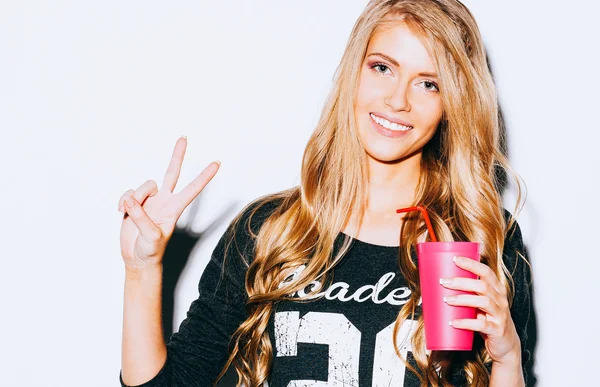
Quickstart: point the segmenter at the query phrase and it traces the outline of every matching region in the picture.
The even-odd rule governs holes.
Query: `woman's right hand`
[[[220,162],[214,162],[210,164],[189,184],[179,193],[173,193],[177,183],[187,144],[186,138],[181,137],[176,142],[172,157],[160,189],[153,180],[147,181],[135,190],[129,190],[123,194],[119,201],[119,211],[124,213],[120,234],[121,254],[127,269],[142,269],[152,266],[160,265],[168,242],[173,233],[177,221],[185,209],[214,177],[220,166]]]

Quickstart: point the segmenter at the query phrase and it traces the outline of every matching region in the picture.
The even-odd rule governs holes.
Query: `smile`
[[[385,128],[389,130],[396,131],[407,131],[413,129],[413,127],[409,126],[405,126],[400,124],[394,123],[392,123],[385,119],[377,116],[372,113],[370,113],[371,118],[378,124]]]

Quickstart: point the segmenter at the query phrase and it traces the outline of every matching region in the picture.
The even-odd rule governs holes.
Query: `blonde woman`
[[[498,170],[513,178],[520,193],[520,182],[500,150],[501,134],[496,93],[478,28],[469,10],[457,0],[371,0],[355,24],[319,122],[304,152],[300,186],[253,201],[237,216],[219,242],[199,282],[199,294],[177,332],[166,345],[161,332],[160,299],[162,256],[178,217],[216,173],[219,165],[214,162],[180,193],[173,193],[186,147],[186,139],[179,139],[160,190],[152,180],[124,194],[118,205],[125,214],[120,238],[126,271],[121,381],[122,386],[211,386],[224,375],[224,371],[233,365],[244,386],[524,386],[531,357],[524,344],[530,307],[529,272],[519,227],[511,213],[502,207]],[[451,304],[478,307],[478,319],[451,321],[453,327],[476,331],[473,351],[426,351],[415,244],[429,239],[420,215],[398,216],[394,210],[417,204],[426,206],[439,239],[482,242],[481,263],[458,259],[457,265],[480,276],[478,280],[450,279],[443,286],[475,292],[446,301]]]

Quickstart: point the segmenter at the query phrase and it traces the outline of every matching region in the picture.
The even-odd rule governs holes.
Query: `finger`
[[[487,335],[499,335],[498,332],[499,330],[496,325],[486,319],[456,319],[448,321],[451,326],[459,329],[463,329],[475,331],[480,332]]]
[[[152,180],[148,180],[138,187],[133,195],[136,200],[143,205],[144,201],[147,197],[155,195],[158,191],[156,182]]]
[[[168,190],[168,192],[172,192],[175,188],[180,175],[181,167],[185,153],[187,144],[187,139],[184,137],[180,137],[176,142],[171,159],[162,183],[161,190]]]
[[[488,283],[495,289],[500,293],[502,293],[501,289],[505,287],[501,284],[496,275],[490,267],[480,262],[473,259],[467,257],[455,256],[454,258],[455,264],[459,267],[463,269],[471,272],[477,275],[482,280]]]
[[[471,272],[483,279],[483,278],[491,280],[497,280],[495,273],[486,265],[480,262],[473,259],[467,257],[455,256],[454,258],[455,264],[459,267],[463,269]]]
[[[136,199],[132,196],[127,196],[124,201],[124,203],[127,213],[139,230],[141,235],[148,241],[154,241],[159,239],[162,233],[160,229],[150,218]]]
[[[180,206],[179,210],[182,211],[188,206],[212,179],[215,175],[220,167],[220,162],[217,161],[210,164],[189,184],[182,191],[175,195],[179,197]]]
[[[451,278],[444,278],[440,279],[440,284],[446,288],[450,289],[467,291],[490,296],[495,290],[485,282],[481,280],[477,279],[468,278],[462,277],[455,277]]]
[[[124,201],[125,197],[133,195],[133,194],[135,191],[131,189],[130,189],[127,191],[120,197],[118,205],[118,210],[121,212],[125,212]]]
[[[457,306],[465,306],[472,307],[480,309],[485,312],[492,315],[500,315],[502,312],[500,306],[492,299],[490,297],[478,295],[457,295],[455,296],[450,296],[444,297],[444,301],[450,305]]]

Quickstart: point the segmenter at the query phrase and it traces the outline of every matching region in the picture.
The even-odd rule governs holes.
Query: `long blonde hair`
[[[505,234],[515,220],[505,223],[500,193],[502,181],[498,177],[499,170],[511,177],[517,189],[517,203],[513,213],[518,213],[522,204],[520,178],[511,168],[502,151],[502,133],[495,85],[489,70],[484,47],[476,22],[466,7],[457,0],[371,0],[354,26],[318,124],[308,143],[303,156],[300,186],[261,198],[251,205],[278,201],[277,209],[265,220],[255,238],[254,257],[242,257],[249,263],[245,285],[248,296],[248,317],[232,336],[229,358],[219,380],[230,365],[235,365],[240,385],[261,386],[268,378],[273,352],[267,328],[275,303],[304,288],[317,279],[324,280],[349,248],[352,239],[347,238],[334,256],[334,241],[347,222],[350,208],[362,216],[367,192],[366,153],[359,140],[354,113],[354,105],[361,68],[369,41],[375,30],[402,20],[419,36],[433,59],[439,77],[443,114],[435,135],[423,149],[420,178],[415,193],[415,202],[427,207],[439,241],[477,241],[481,243],[481,261],[492,269],[507,289],[511,304],[514,293],[511,276],[502,260]],[[420,296],[418,270],[411,253],[419,238],[424,236],[426,229],[421,217],[409,215],[404,218],[400,234],[399,268],[412,292],[410,300],[400,309],[394,331],[394,344],[397,354],[402,358],[396,341],[397,331],[403,321],[414,315]],[[428,357],[425,347],[422,317],[418,317],[412,341],[413,354],[418,370],[403,360],[409,369],[418,376],[424,386],[449,386],[447,379],[453,354],[434,351]],[[474,386],[487,386],[490,378],[486,366],[491,360],[484,346],[480,343],[473,351],[460,355],[467,380]],[[307,265],[301,277],[283,287],[278,287],[286,272],[301,265]]]

